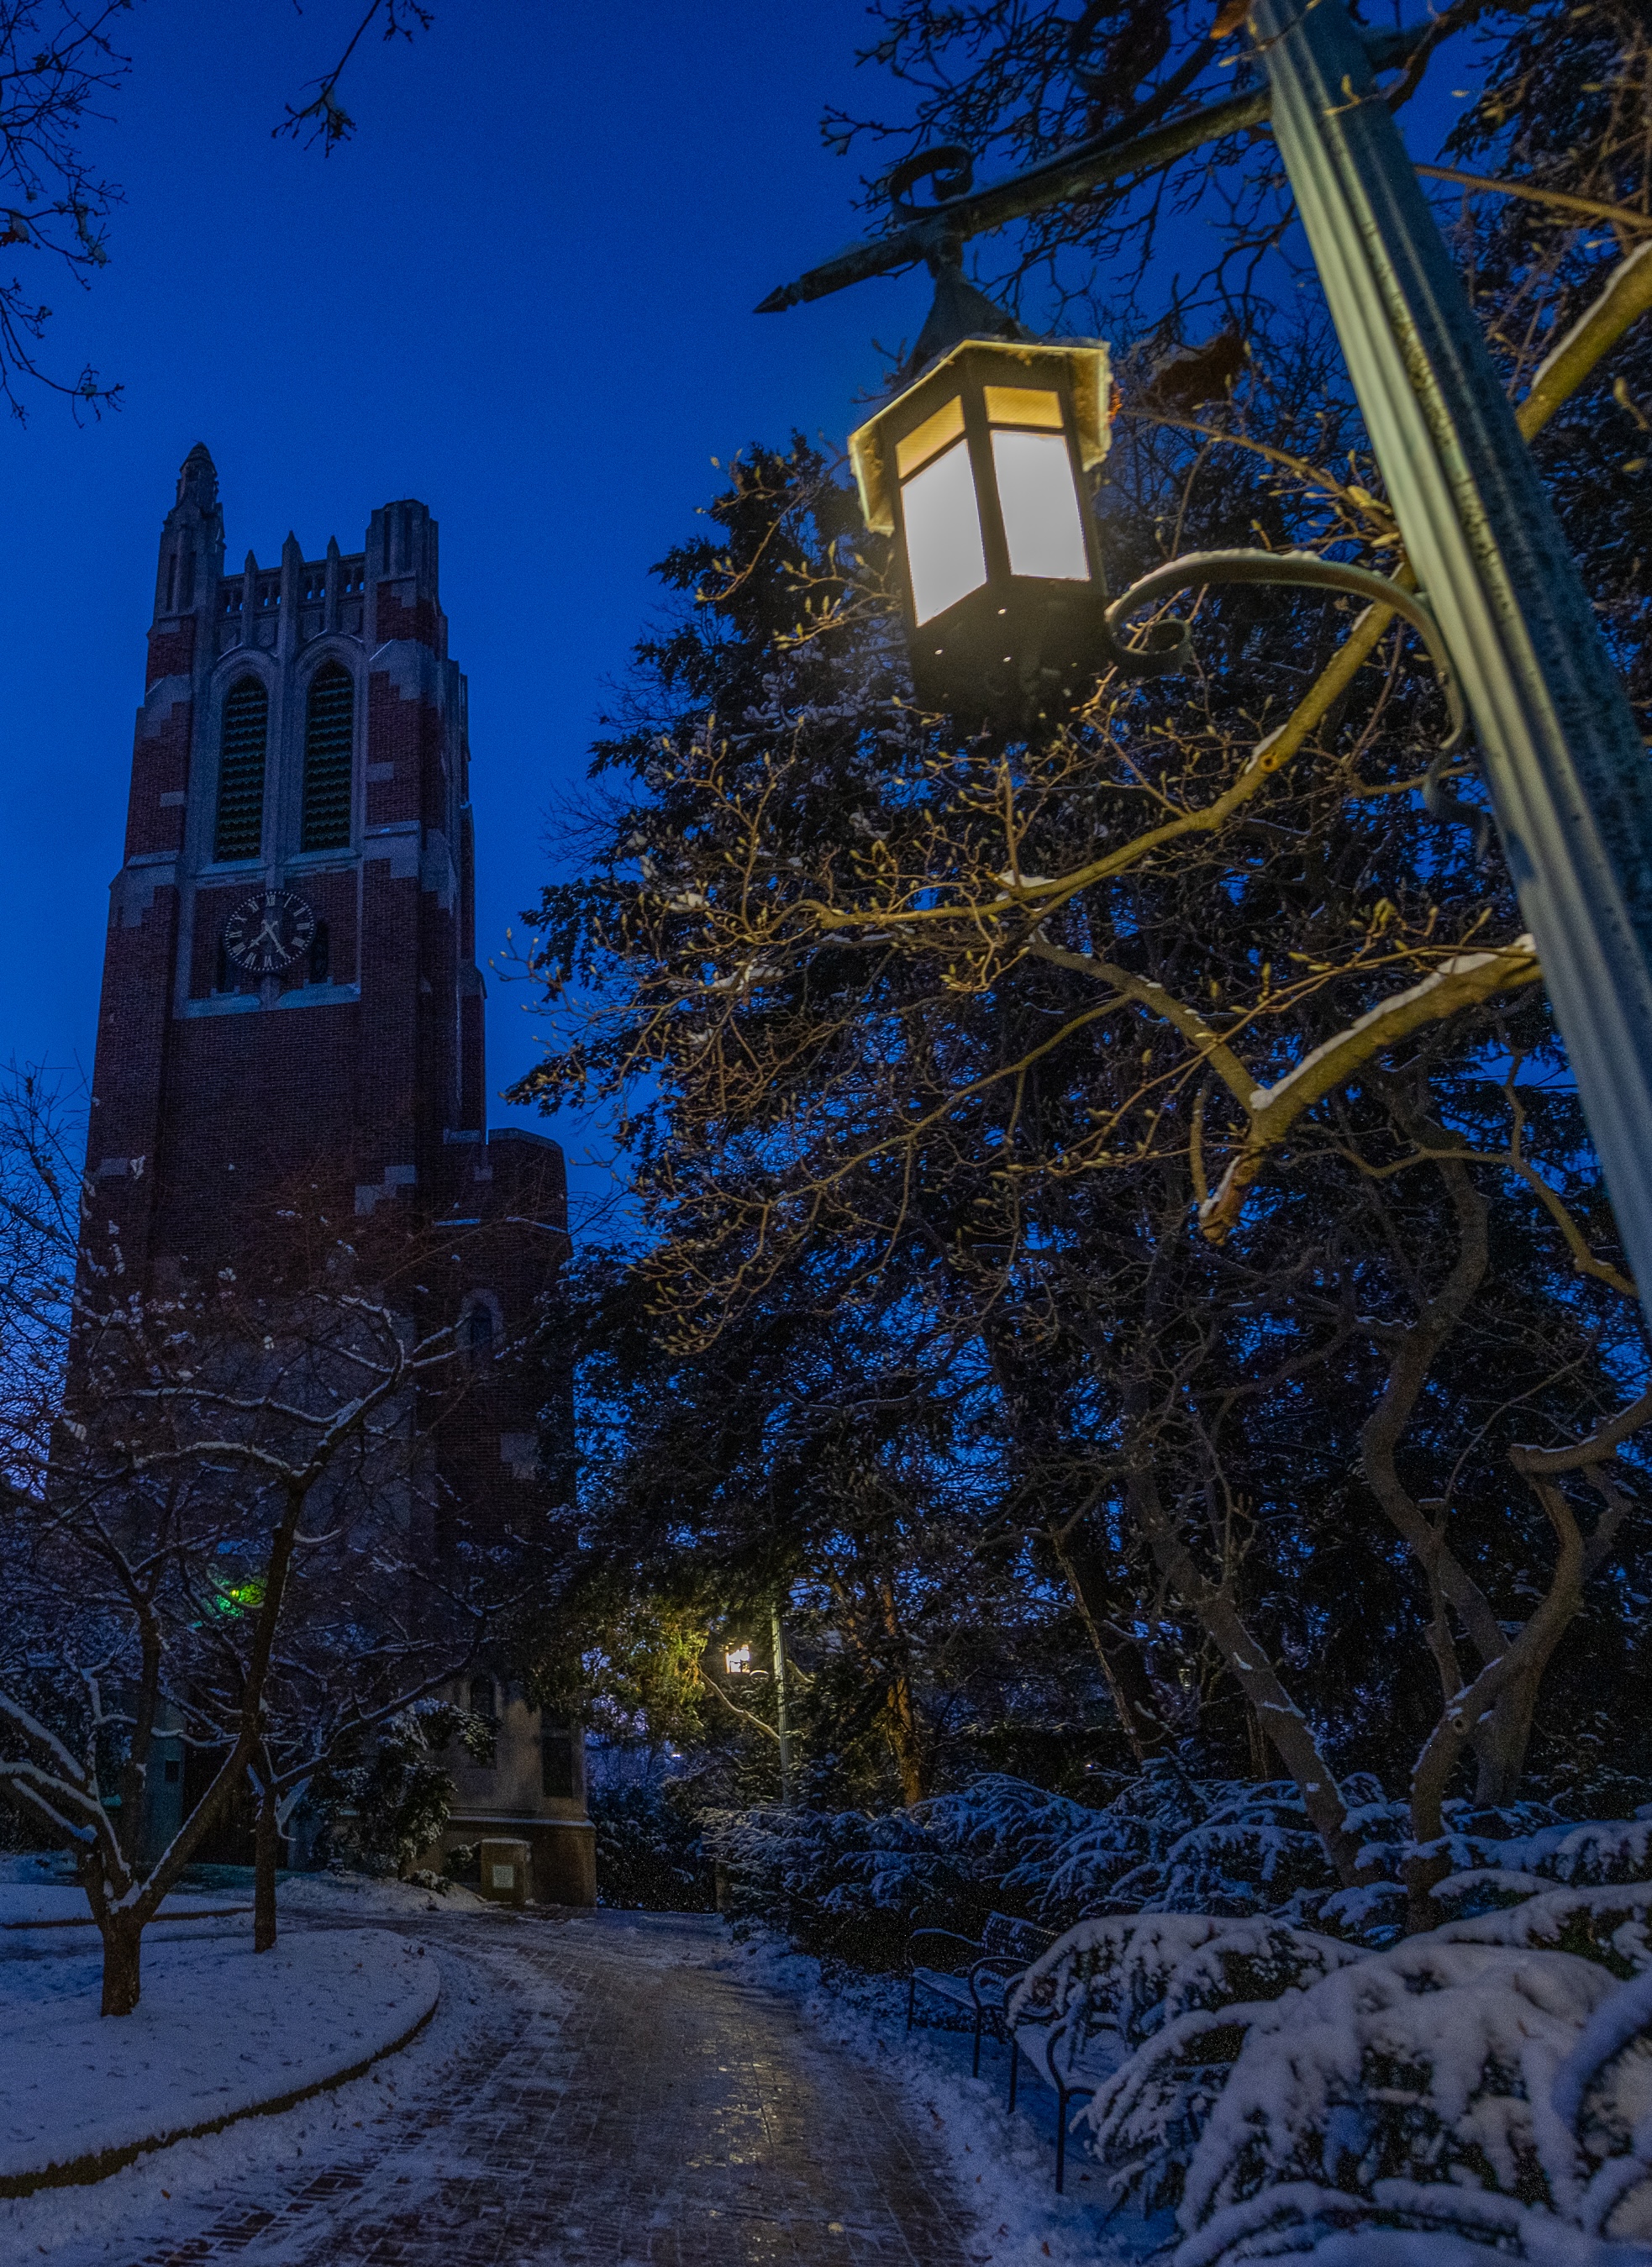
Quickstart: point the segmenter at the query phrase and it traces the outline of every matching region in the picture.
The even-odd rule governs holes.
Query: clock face
[[[287,967],[309,948],[315,935],[316,921],[312,909],[302,898],[288,891],[266,889],[247,899],[231,916],[224,931],[224,948],[230,958],[242,969],[257,975],[272,974]]]

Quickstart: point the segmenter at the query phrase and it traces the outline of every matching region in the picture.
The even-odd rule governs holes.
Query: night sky
[[[34,395],[28,425],[0,427],[8,536],[1,558],[9,678],[0,824],[0,1051],[91,1073],[108,884],[119,863],[158,537],[184,453],[203,439],[218,464],[231,569],[252,548],[272,565],[290,526],[313,558],[331,534],[356,549],[375,504],[414,495],[438,516],[452,652],[469,676],[479,856],[479,956],[486,965],[556,859],[553,805],[580,778],[604,690],[659,601],[647,569],[683,535],[719,479],[709,460],[798,426],[840,441],[880,365],[870,340],[914,334],[928,304],[924,279],[912,275],[777,318],[750,312],[762,293],[860,231],[851,204],[859,167],[822,151],[817,121],[828,99],[882,99],[852,60],[869,27],[858,0],[720,0],[701,10],[613,0],[598,9],[499,0],[440,4],[434,30],[411,47],[363,47],[342,91],[359,136],[327,159],[270,136],[285,102],[333,61],[360,11],[354,1],[143,0],[127,25],[135,66],[109,123],[87,129],[96,159],[127,191],[111,230],[111,263],[88,295],[52,278],[48,362],[70,377],[88,360],[126,389],[121,412],[77,429],[59,401]],[[489,979],[489,1084],[496,1093],[536,1054],[525,990]],[[562,1126],[576,1169],[587,1141]]]
[[[120,412],[78,427],[59,400],[35,393],[27,426],[0,425],[9,535],[1,555],[9,685],[0,794],[0,1053],[91,1074],[108,884],[118,866],[158,532],[186,451],[202,439],[218,465],[231,570],[249,548],[272,565],[290,526],[309,556],[359,547],[374,505],[413,495],[438,516],[452,652],[470,678],[480,958],[485,966],[560,860],[554,806],[581,779],[605,691],[662,600],[648,573],[721,481],[710,460],[798,428],[840,443],[886,366],[871,344],[915,336],[928,306],[927,278],[912,271],[775,318],[751,312],[762,293],[863,232],[852,203],[863,163],[824,151],[818,121],[828,103],[885,113],[899,92],[853,58],[872,29],[862,0],[718,0],[698,9],[618,0],[592,10],[553,0],[438,0],[436,28],[409,46],[369,39],[341,90],[360,131],[327,159],[270,128],[338,55],[361,0],[141,0],[128,25],[135,71],[88,140],[95,160],[127,190],[94,290],[43,282],[57,309],[44,354],[67,377],[88,361],[125,389]],[[495,1096],[537,1056],[529,993],[489,979],[489,1085]],[[1450,62],[1405,116],[1409,136],[1434,142],[1459,95]],[[607,1192],[600,1129],[562,1126],[576,1190]]]

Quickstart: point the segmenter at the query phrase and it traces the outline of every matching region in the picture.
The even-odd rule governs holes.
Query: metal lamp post
[[[1098,141],[987,189],[953,196],[891,238],[843,254],[763,303],[775,310],[899,265],[1185,150],[1268,113],[1406,551],[1475,724],[1499,831],[1568,1051],[1644,1309],[1652,1313],[1652,771],[1624,688],[1388,107],[1374,81],[1373,51],[1391,61],[1408,40],[1366,41],[1340,0],[1253,0],[1248,20],[1270,92],[1223,105],[1130,144]]]

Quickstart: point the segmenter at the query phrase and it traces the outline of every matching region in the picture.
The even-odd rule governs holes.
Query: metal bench
[[[982,2032],[989,2027],[994,2036],[1008,2037],[1003,2014],[1010,1990],[1020,1977],[1055,1941],[1054,1933],[996,1911],[989,1916],[979,1941],[942,1928],[919,1930],[910,1938],[906,1955],[909,1983],[906,2026],[909,2032],[916,2018],[917,1993],[922,1990],[971,2021],[973,2036],[973,2073],[979,2075]]]
[[[1125,2057],[1121,2042],[1114,2053],[1093,2043],[1087,2051],[1068,2050],[1069,2017],[1051,2021],[1017,2023],[1009,2033],[1010,2067],[1008,2108],[1013,2112],[1017,2101],[1018,2072],[1022,2056],[1057,2095],[1055,2189],[1058,2195],[1064,2192],[1065,2151],[1068,2123],[1068,2104],[1072,2100],[1093,2095]]]

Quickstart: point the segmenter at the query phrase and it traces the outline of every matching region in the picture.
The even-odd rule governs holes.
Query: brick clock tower
[[[521,1129],[487,1130],[482,979],[475,962],[466,679],[452,661],[437,591],[437,525],[422,503],[395,502],[373,511],[363,550],[308,561],[290,533],[276,567],[226,575],[216,469],[204,445],[187,457],[161,538],[144,702],[137,718],[124,860],[112,889],[86,1169],[100,1229],[118,1232],[128,1277],[151,1288],[180,1261],[231,1260],[238,1229],[304,1177],[352,1189],[358,1216],[390,1203],[466,1229],[475,1260],[454,1319],[472,1346],[522,1325],[567,1249],[563,1158],[554,1142]],[[464,1696],[500,1720],[493,1767],[459,1758],[449,1845],[494,1838],[528,1842],[536,1894],[566,1903],[593,1901],[592,1830],[585,1816],[582,1742],[569,1728],[544,1722],[503,1680],[483,1676]],[[442,1427],[435,1451],[444,1478],[476,1515],[529,1519],[540,1498],[538,1411],[512,1406],[505,1388],[481,1395],[469,1420]]]

